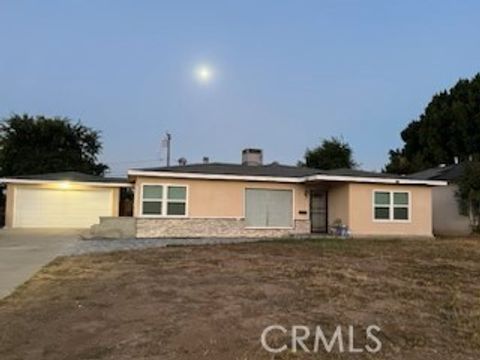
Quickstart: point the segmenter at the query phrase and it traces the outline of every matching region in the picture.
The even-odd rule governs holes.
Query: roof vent
[[[247,148],[242,151],[242,165],[253,166],[261,166],[263,163],[263,153],[261,149]]]
[[[182,157],[178,159],[178,164],[181,166],[185,166],[187,163],[187,159],[183,157]]]

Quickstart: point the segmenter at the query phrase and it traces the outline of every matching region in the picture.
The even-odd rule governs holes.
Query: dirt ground
[[[229,359],[449,359],[480,359],[480,241],[473,239],[444,239],[437,240],[336,240],[286,241],[204,247],[179,247],[64,258],[56,260],[0,304],[0,359]],[[259,337],[266,326],[278,324],[290,330],[293,325],[304,325],[313,330],[320,325],[328,340],[339,325],[343,335],[348,334],[348,325],[354,326],[354,346],[364,350],[360,353],[339,352],[337,344],[331,354],[321,347],[314,353],[284,351],[275,355],[262,348]],[[383,348],[375,354],[366,353],[365,329],[376,324],[381,330],[377,335]],[[267,335],[267,342],[272,346],[290,345],[291,334],[274,331]],[[304,341],[308,349],[314,349],[314,336]],[[344,335],[345,351],[348,351],[348,339]]]

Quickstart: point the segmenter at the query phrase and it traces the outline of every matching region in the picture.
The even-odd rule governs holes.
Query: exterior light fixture
[[[65,190],[70,189],[71,185],[72,184],[68,181],[63,181],[59,183],[58,186],[60,189]]]

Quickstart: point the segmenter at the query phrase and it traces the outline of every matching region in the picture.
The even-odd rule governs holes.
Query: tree
[[[406,157],[402,149],[389,150],[389,163],[385,167],[383,171],[389,173],[406,174],[414,172],[410,163]]]
[[[95,175],[103,175],[109,166],[97,161],[97,157],[101,150],[100,133],[79,123],[73,123],[67,118],[49,118],[42,116],[33,117],[26,114],[20,116],[16,114],[0,123],[0,175],[5,176],[24,175],[68,171],[77,171]]]
[[[464,79],[458,81],[456,85],[448,91],[443,91],[435,95],[417,120],[412,121],[400,134],[405,145],[400,149],[390,150],[389,157],[389,163],[385,166],[384,171],[392,173],[410,173],[436,166],[441,163],[452,164],[456,156],[461,160],[480,154],[480,73],[470,80]]]
[[[321,145],[313,149],[307,149],[304,157],[306,161],[299,164],[309,167],[321,169],[325,170],[341,168],[352,168],[357,165],[353,159],[353,152],[349,144],[338,138],[334,137],[330,139],[324,139],[321,144]]]
[[[469,217],[471,226],[473,231],[478,232],[480,223],[480,162],[475,161],[465,163],[464,168],[464,172],[458,182],[458,188],[456,195],[459,208],[461,214]]]

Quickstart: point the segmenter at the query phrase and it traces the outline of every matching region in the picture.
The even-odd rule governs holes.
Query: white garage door
[[[56,190],[50,189],[16,188],[15,193],[14,208],[13,227],[28,228],[86,228],[99,222],[99,216],[112,216],[112,189],[84,190],[86,191],[74,190]]]

